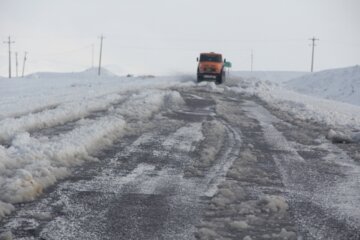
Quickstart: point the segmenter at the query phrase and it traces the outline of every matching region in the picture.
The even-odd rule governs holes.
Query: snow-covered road
[[[281,110],[272,107],[257,97],[234,90],[234,82],[230,81],[224,86],[186,82],[168,83],[164,86],[163,81],[156,86],[149,88],[150,83],[143,84],[146,90],[131,86],[124,89],[101,88],[99,93],[93,98],[76,97],[69,102],[52,100],[47,107],[39,100],[35,111],[25,107],[19,112],[8,111],[1,120],[0,137],[1,176],[0,181],[0,216],[7,214],[1,221],[0,233],[19,239],[253,239],[360,239],[360,211],[356,208],[360,203],[360,165],[351,158],[359,143],[352,143],[351,147],[333,144],[325,138],[329,128],[325,125],[294,118]]]

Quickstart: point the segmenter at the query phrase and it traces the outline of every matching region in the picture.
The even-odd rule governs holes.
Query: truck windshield
[[[221,55],[207,55],[203,54],[201,55],[200,56],[200,62],[222,62],[222,58]]]

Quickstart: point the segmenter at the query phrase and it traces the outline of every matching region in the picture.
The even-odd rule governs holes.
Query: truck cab
[[[226,59],[223,60],[223,58],[221,54],[211,52],[209,53],[201,53],[199,58],[197,58],[198,65],[197,72],[197,82],[200,82],[204,80],[213,81],[217,84],[219,84],[223,83],[225,79],[225,75],[224,64],[226,61]]]

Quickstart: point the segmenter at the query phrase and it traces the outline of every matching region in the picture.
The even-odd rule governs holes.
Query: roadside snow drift
[[[228,90],[257,96],[275,109],[286,112],[294,118],[306,121],[311,121],[329,125],[330,126],[337,126],[353,130],[360,130],[360,106],[322,98],[303,94],[285,88],[271,82],[254,79],[234,78],[228,81],[232,83]]]
[[[264,81],[269,81],[271,82],[280,84],[284,82],[288,81],[292,79],[298,78],[302,76],[305,76],[309,73],[305,72],[287,71],[232,71],[230,74],[231,77],[235,77],[250,78],[256,79]]]
[[[288,88],[301,93],[309,95],[354,104],[360,106],[360,66],[347,67],[349,68],[334,69],[318,72],[300,77],[289,81],[284,84]]]

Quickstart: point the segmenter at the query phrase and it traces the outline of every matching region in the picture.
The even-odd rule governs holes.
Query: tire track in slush
[[[223,179],[232,163],[236,158],[240,148],[241,141],[238,133],[231,126],[227,126],[227,136],[225,147],[218,156],[218,160],[210,169],[207,173],[205,178],[183,178],[184,170],[187,164],[193,161],[191,155],[183,151],[183,148],[178,148],[185,142],[175,141],[174,134],[163,142],[173,142],[171,149],[167,143],[163,153],[166,158],[171,152],[171,164],[153,172],[153,174],[148,174],[136,179],[124,188],[121,199],[127,204],[125,208],[112,218],[122,219],[129,214],[135,214],[131,220],[127,220],[121,221],[121,225],[127,226],[127,231],[124,239],[191,239],[194,237],[195,227],[200,221],[201,214],[206,202],[203,202],[202,198],[212,196],[216,191],[217,186]],[[158,223],[152,224],[143,220],[154,216],[158,215],[157,218]],[[151,228],[147,234],[144,233],[145,224],[150,224]],[[128,201],[133,201],[137,202],[136,207]],[[144,207],[143,204],[149,204],[150,201],[150,207]],[[160,205],[155,204],[153,201],[160,201]]]

